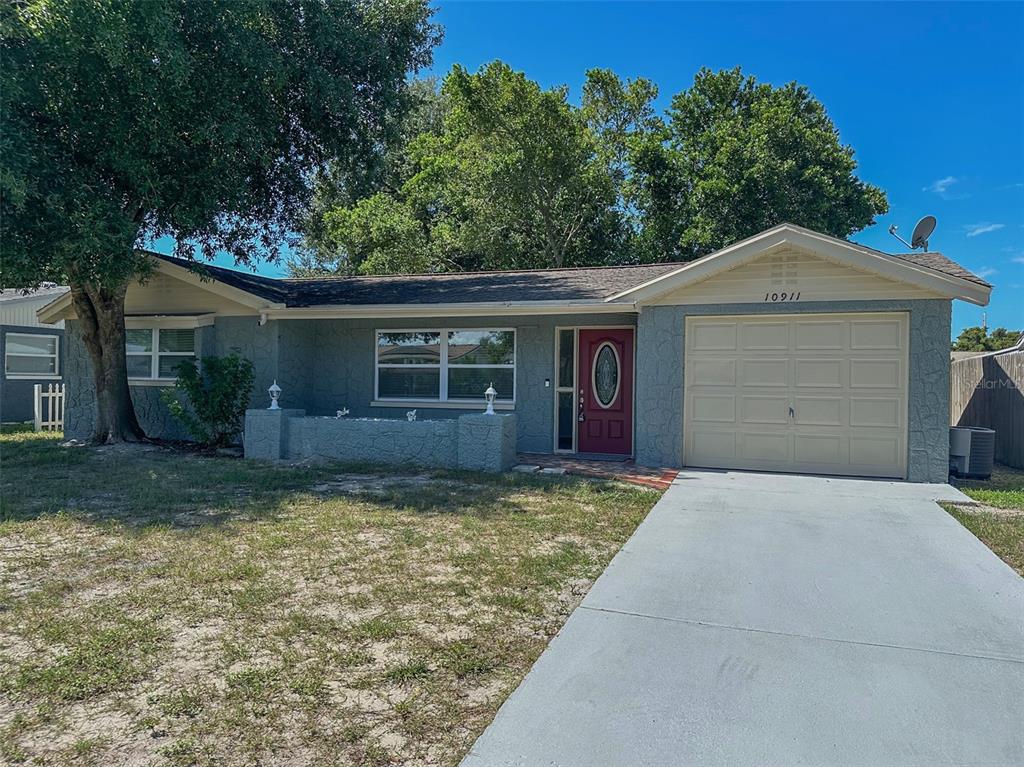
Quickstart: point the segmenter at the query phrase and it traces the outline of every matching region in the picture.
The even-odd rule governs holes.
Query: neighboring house
[[[906,478],[915,481],[946,481],[948,467],[950,302],[956,298],[985,306],[992,286],[936,252],[890,255],[792,225],[781,225],[692,262],[601,268],[278,280],[207,266],[204,280],[178,259],[155,255],[157,272],[146,284],[132,286],[127,292],[128,363],[137,411],[149,433],[173,435],[175,429],[158,397],[159,389],[173,384],[173,367],[184,357],[236,352],[254,361],[256,376],[255,407],[265,407],[266,389],[275,379],[283,390],[281,405],[327,416],[346,406],[353,416],[400,418],[414,407],[422,420],[482,410],[483,390],[491,383],[498,392],[497,408],[516,411],[518,451],[634,456],[639,464],[668,467],[695,466]],[[69,298],[63,296],[39,312],[44,322],[68,321],[66,434],[87,437],[94,419],[92,379]]]
[[[32,420],[34,416],[33,388],[35,384],[60,383],[64,353],[64,323],[44,324],[37,318],[37,310],[69,292],[69,287],[46,284],[38,289],[27,292],[21,289],[0,289],[0,356],[3,360],[3,375],[0,381],[0,422],[19,422]]]

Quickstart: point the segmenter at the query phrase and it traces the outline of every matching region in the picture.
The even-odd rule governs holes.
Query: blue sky
[[[846,143],[855,147],[861,177],[887,190],[891,211],[873,227],[854,236],[855,241],[889,252],[906,250],[885,231],[894,222],[906,238],[919,216],[933,214],[939,223],[930,245],[996,285],[988,308],[954,302],[953,330],[981,323],[981,311],[987,311],[989,326],[1024,326],[1024,102],[1024,4],[817,3],[436,3],[436,20],[445,27],[445,41],[435,52],[434,72],[442,76],[455,62],[472,69],[499,58],[546,86],[566,84],[576,101],[587,68],[606,67],[625,77],[646,76],[660,87],[659,107],[664,108],[675,93],[689,86],[701,65],[715,69],[739,66],[760,80],[778,84],[794,80],[806,85],[825,105]],[[279,275],[280,269],[267,265],[261,272]]]

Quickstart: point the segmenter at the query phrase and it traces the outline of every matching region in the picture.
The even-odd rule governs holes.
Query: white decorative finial
[[[492,382],[484,394],[487,405],[485,412],[488,415],[495,415],[494,406],[493,408],[494,402],[497,396],[497,392],[494,388]]]
[[[415,410],[407,411],[406,415],[409,422],[413,422],[417,420],[417,411]]]
[[[278,403],[282,390],[277,384],[275,379],[268,391],[271,398],[271,403],[268,409],[273,410],[281,409],[280,408]]]

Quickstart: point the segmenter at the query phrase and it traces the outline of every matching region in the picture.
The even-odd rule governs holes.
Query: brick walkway
[[[587,460],[568,455],[518,454],[519,464],[535,465],[544,468],[563,468],[567,474],[617,480],[654,488],[660,490],[666,490],[677,475],[678,470],[641,467],[636,465],[632,460],[620,461]]]

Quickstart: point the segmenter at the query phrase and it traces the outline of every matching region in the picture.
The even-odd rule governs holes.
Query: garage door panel
[[[795,330],[795,347],[796,351],[817,350],[843,350],[845,346],[845,339],[847,323],[833,320],[821,321],[803,321],[799,320],[794,322]]]
[[[708,351],[735,351],[737,344],[737,326],[736,322],[722,323],[702,323],[698,322],[692,327],[687,335],[690,339],[690,348],[695,352]]]
[[[692,361],[692,381],[694,386],[727,386],[732,387],[737,384],[736,374],[737,366],[737,359],[711,357],[706,359],[697,359]]]
[[[823,397],[795,396],[794,419],[797,426],[804,425],[839,426],[844,425],[844,398],[837,396]]]
[[[736,446],[737,436],[735,432],[723,432],[699,429],[694,430],[691,436],[692,440],[692,449],[695,459],[702,461],[734,461],[737,456]]]
[[[851,436],[850,441],[850,463],[868,466],[893,466],[898,464],[902,450],[902,441],[898,437],[874,436]]]
[[[684,384],[684,460],[690,466],[892,477],[905,477],[907,436],[906,431],[908,320],[906,313],[835,314],[758,317],[692,318],[688,321]]]
[[[788,387],[790,360],[782,357],[782,359],[746,359],[739,362],[741,378],[745,387]]]
[[[888,427],[902,425],[900,402],[899,397],[879,398],[850,397],[849,401],[850,411],[850,427]]]
[[[732,395],[719,395],[697,394],[693,396],[694,421],[700,423],[736,423],[736,397]]]
[[[794,435],[795,459],[797,463],[829,464],[837,467],[847,462],[848,452],[846,434],[810,434],[798,432]]]
[[[795,377],[794,384],[798,387],[813,387],[818,388],[822,387],[839,388],[843,387],[843,375],[844,359],[796,359],[795,364]]]
[[[741,422],[745,424],[776,424],[787,425],[789,421],[789,400],[787,396],[743,395],[741,399]]]
[[[850,350],[897,350],[901,349],[902,333],[902,328],[899,320],[855,320],[850,323]]]
[[[767,461],[778,462],[788,462],[792,460],[791,447],[791,436],[784,432],[756,432],[746,431],[739,438],[739,454],[742,459],[759,462]]]
[[[851,359],[849,363],[850,369],[850,387],[861,389],[898,389],[902,387],[902,376],[900,359]]]
[[[746,352],[753,351],[787,351],[789,347],[790,324],[786,322],[743,322],[741,326],[741,350]]]

